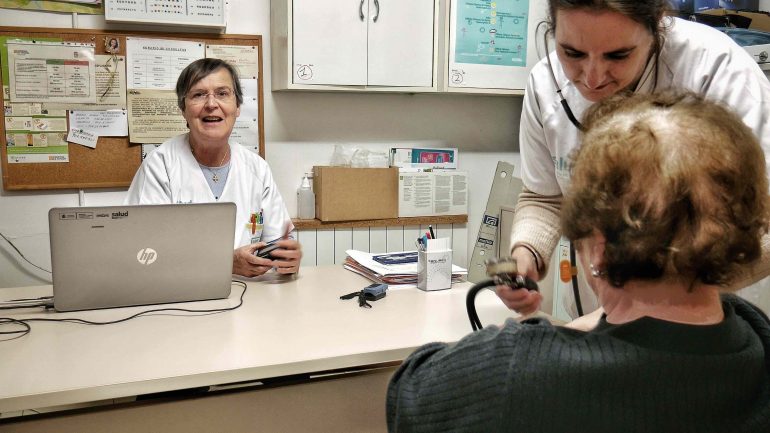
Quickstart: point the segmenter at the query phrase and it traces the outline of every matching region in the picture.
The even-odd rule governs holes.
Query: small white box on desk
[[[438,239],[427,239],[427,246],[422,246],[418,251],[418,262],[417,287],[422,290],[429,291],[448,289],[451,288],[452,276],[452,252],[449,238],[442,238]]]

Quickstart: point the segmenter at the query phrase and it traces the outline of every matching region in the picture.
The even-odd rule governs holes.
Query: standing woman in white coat
[[[571,173],[571,153],[581,145],[580,118],[592,104],[618,93],[649,93],[667,90],[692,91],[708,99],[721,102],[735,112],[760,140],[766,162],[770,160],[770,83],[753,59],[725,34],[707,26],[667,16],[670,3],[666,0],[549,0],[548,35],[554,39],[554,51],[532,68],[523,102],[520,130],[521,169],[524,188],[517,205],[512,233],[512,257],[516,259],[519,272],[538,282],[543,276],[560,236],[559,223],[562,196],[569,186]],[[508,307],[525,314],[540,308],[542,297],[538,292],[497,286],[497,294]],[[583,299],[584,309],[587,313],[596,306],[595,299]]]
[[[294,227],[266,162],[259,156],[235,142],[231,142],[230,138],[243,98],[237,72],[233,66],[220,59],[208,58],[194,61],[180,73],[176,87],[179,108],[188,125],[189,132],[169,139],[147,157],[136,174],[129,189],[125,204],[207,203],[219,201],[235,203],[237,208],[233,261],[233,274],[250,277],[260,275],[274,268],[281,274],[292,274],[298,271],[302,254],[300,244],[292,238],[291,232]],[[279,247],[266,258],[257,257],[254,252],[271,241],[276,241]]]

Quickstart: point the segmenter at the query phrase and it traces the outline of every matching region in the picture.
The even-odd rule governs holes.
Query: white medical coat
[[[125,200],[125,204],[163,204],[225,202],[234,202],[237,208],[236,217],[234,248],[252,243],[252,235],[250,225],[251,214],[262,212],[264,222],[260,241],[269,241],[281,237],[288,230],[294,229],[291,219],[274,181],[269,166],[261,157],[237,143],[230,143],[230,169],[222,195],[216,200],[206,180],[198,163],[192,154],[188,140],[188,133],[169,139],[147,156],[134,177]]]
[[[655,86],[654,57],[648,63],[635,92],[640,93],[667,90],[688,90],[712,100],[720,101],[732,109],[757,136],[763,149],[770,174],[770,82],[749,54],[724,33],[704,25],[676,18],[671,21],[658,61],[657,87]],[[545,196],[563,195],[569,187],[571,172],[571,153],[580,146],[580,133],[565,114],[549,71],[547,61],[543,58],[531,71],[523,103],[520,127],[520,146],[522,179],[525,187],[534,193]],[[555,53],[549,53],[556,79],[577,120],[581,120],[585,112],[593,103],[585,99],[567,77]],[[739,292],[744,297],[770,311],[770,288],[770,281],[766,279]],[[510,245],[521,243],[533,245],[540,234],[533,233],[523,227],[514,226]],[[585,313],[598,305],[581,272],[579,285]],[[567,311],[574,309],[572,292],[567,292],[560,295]],[[538,251],[545,261],[549,262],[552,251]],[[556,245],[556,238],[542,243]],[[560,232],[559,227],[552,227],[552,233]],[[764,300],[760,293],[768,293]]]
[[[737,113],[758,137],[766,156],[766,163],[770,164],[770,82],[749,54],[725,34],[708,26],[674,18],[660,54],[656,90],[690,90],[711,100],[721,101]],[[579,131],[568,119],[562,107],[545,58],[532,69],[525,94],[520,125],[520,146],[523,184],[532,192],[549,196],[563,194],[570,184],[570,153],[580,146]],[[584,98],[567,78],[555,52],[550,55],[557,81],[576,118],[580,120],[592,103]],[[655,80],[653,59],[649,62],[640,82],[635,90],[636,93],[652,93]]]

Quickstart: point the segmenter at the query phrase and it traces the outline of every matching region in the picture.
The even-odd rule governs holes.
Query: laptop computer
[[[49,211],[49,220],[54,306],[57,311],[70,311],[227,298],[231,290],[232,267],[236,207],[234,203],[207,203],[201,204],[150,205],[95,207],[54,208]]]

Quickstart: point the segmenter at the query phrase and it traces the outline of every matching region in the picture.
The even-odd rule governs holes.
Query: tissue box
[[[398,168],[358,168],[323,166],[314,166],[313,188],[316,198],[316,218],[322,221],[348,221],[398,218]]]

